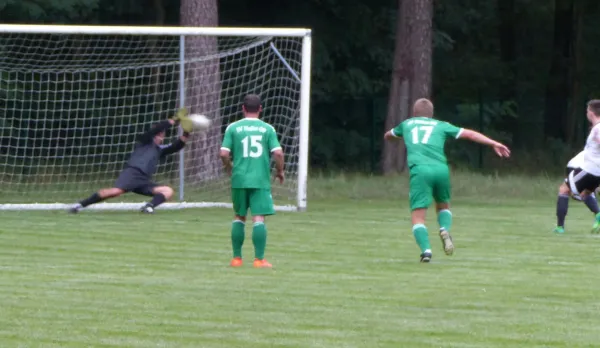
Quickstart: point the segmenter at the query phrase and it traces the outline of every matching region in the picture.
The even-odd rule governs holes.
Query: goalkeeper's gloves
[[[182,122],[180,121],[184,118],[187,118],[188,114],[188,112],[186,108],[180,108],[174,115],[169,118],[173,120],[177,123]]]
[[[192,132],[193,130],[193,123],[191,119],[189,117],[185,116],[179,118],[180,125],[183,130],[184,134],[188,134]]]

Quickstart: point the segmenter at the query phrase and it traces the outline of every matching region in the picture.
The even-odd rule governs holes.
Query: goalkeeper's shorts
[[[126,192],[131,192],[142,195],[149,196],[153,196],[153,189],[158,186],[160,186],[159,184],[152,182],[150,177],[138,169],[131,167],[127,167],[121,172],[114,185],[114,187],[121,189]]]

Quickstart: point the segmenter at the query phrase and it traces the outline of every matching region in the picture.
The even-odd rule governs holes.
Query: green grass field
[[[428,221],[435,254],[431,264],[420,264],[407,210],[405,178],[322,178],[313,180],[307,213],[281,213],[268,220],[269,238],[267,257],[275,266],[274,270],[253,269],[250,262],[253,255],[249,227],[244,251],[247,263],[242,269],[229,269],[231,212],[224,209],[161,211],[151,217],[134,212],[85,212],[74,217],[61,212],[0,212],[0,347],[413,347],[595,347],[600,343],[597,315],[600,305],[600,269],[599,238],[588,233],[593,219],[583,204],[571,201],[566,235],[553,235],[555,192],[560,178],[485,177],[460,173],[455,176],[454,224],[453,235],[457,250],[453,257],[443,255],[433,214]]]

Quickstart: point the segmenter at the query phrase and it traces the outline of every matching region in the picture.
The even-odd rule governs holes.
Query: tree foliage
[[[67,22],[76,22],[89,19],[89,16],[96,11],[99,7],[100,0],[0,0],[0,12],[4,19],[12,19],[15,23],[24,19],[29,21],[58,23]]]
[[[432,33],[432,94],[438,117],[502,136],[515,148],[514,154],[534,152],[560,142],[565,149],[580,148],[587,128],[584,112],[586,100],[600,95],[600,66],[594,61],[599,52],[600,28],[596,24],[600,9],[599,1],[591,0],[497,0],[493,1],[466,0],[462,1],[435,1]],[[386,104],[391,86],[398,2],[390,0],[317,0],[295,1],[267,0],[218,0],[218,23],[224,26],[302,26],[313,28],[313,52],[311,156],[313,165],[326,168],[352,168],[379,167],[382,133],[385,129]],[[12,23],[42,23],[179,25],[181,2],[152,0],[0,0],[0,16]],[[479,149],[467,146],[468,156],[451,147],[450,152],[456,154],[455,160],[474,166]],[[19,93],[19,86],[0,84],[0,96]]]

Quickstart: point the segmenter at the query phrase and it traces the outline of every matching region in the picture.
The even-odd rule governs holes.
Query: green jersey
[[[271,189],[271,184],[270,153],[277,149],[281,149],[275,129],[267,123],[255,118],[245,118],[229,125],[226,129],[221,148],[230,152],[233,158],[233,165],[231,183],[231,188],[244,188]]]
[[[392,135],[404,138],[407,151],[407,159],[409,168],[415,165],[425,165],[440,164],[447,165],[447,161],[444,150],[445,141],[449,137],[458,138],[463,129],[446,122],[426,117],[414,117],[406,120],[391,130]]]

